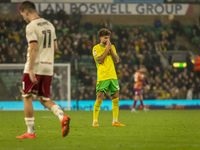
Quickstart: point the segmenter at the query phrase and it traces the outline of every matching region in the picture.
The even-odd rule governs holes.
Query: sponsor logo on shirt
[[[41,61],[42,64],[52,64],[52,62],[45,62]]]
[[[97,54],[96,49],[95,51],[94,49],[93,53],[96,57]]]

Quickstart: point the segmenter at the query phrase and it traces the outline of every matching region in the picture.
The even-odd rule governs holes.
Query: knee
[[[103,100],[96,100],[97,105],[100,106],[102,104]]]
[[[101,100],[101,102],[104,98],[104,94],[105,96],[104,92],[99,92],[97,95],[97,100]]]
[[[118,105],[119,103],[119,98],[116,98],[112,100],[113,104],[114,104]]]
[[[40,103],[45,106],[46,101],[41,98],[39,98]]]
[[[115,94],[111,95],[111,98],[114,99],[118,98],[119,96],[119,91],[116,91]]]

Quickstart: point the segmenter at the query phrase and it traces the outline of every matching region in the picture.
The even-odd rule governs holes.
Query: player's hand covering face
[[[112,50],[111,49],[111,43],[109,39],[108,39],[106,43],[106,49]]]
[[[107,45],[108,39],[110,42],[110,36],[103,36],[101,39],[103,44],[106,45]]]

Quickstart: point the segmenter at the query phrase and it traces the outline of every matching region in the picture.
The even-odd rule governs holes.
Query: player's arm
[[[37,80],[35,75],[33,71],[33,67],[35,62],[38,51],[38,46],[37,42],[32,42],[29,44],[30,48],[29,55],[30,53],[29,60],[30,58],[29,67],[29,75],[31,80],[35,85],[37,82]]]
[[[54,40],[54,50],[57,51],[58,51],[58,47],[57,40]]]
[[[108,54],[111,48],[111,46],[112,45],[108,44],[106,45],[106,49],[104,53],[100,56],[96,58],[96,59],[99,64],[103,63],[104,60]]]
[[[141,78],[142,83],[145,87],[148,91],[150,88],[150,87],[145,80],[143,76]]]
[[[142,75],[140,80],[145,87],[147,84],[144,78],[143,79]]]
[[[33,71],[33,69],[36,58],[38,51],[38,42],[37,44],[38,40],[37,35],[36,35],[34,27],[30,25],[27,25],[26,30],[26,37],[29,44],[29,70],[28,69],[29,73],[29,76],[31,81],[35,84],[37,83],[37,80],[35,75]]]
[[[115,63],[119,63],[119,56],[115,53],[113,52],[115,51],[111,46],[111,53],[113,60]]]
[[[110,50],[106,49],[104,53],[99,57],[96,58],[98,59],[96,59],[99,64],[102,64],[107,55]]]

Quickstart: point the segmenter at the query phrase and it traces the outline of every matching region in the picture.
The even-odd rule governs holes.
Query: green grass
[[[23,111],[0,111],[0,150],[59,150],[63,149],[68,150],[88,150],[92,149],[97,150],[114,150],[121,149],[119,150],[138,149],[151,149],[155,150],[166,149],[176,149],[181,150],[200,149],[200,110],[152,110],[146,113],[142,111],[138,111],[138,113],[134,114],[129,111],[120,111],[119,118],[120,122],[126,124],[126,127],[111,127],[112,117],[112,112],[108,111],[101,111],[99,117],[99,125],[101,126],[95,128],[91,126],[92,122],[92,112],[84,111],[78,111],[64,112],[71,116],[71,126],[69,135],[64,138],[61,135],[61,127],[58,118],[49,111],[35,111],[35,127],[37,138],[35,139],[15,139],[16,136],[26,132],[26,124],[25,126]]]

